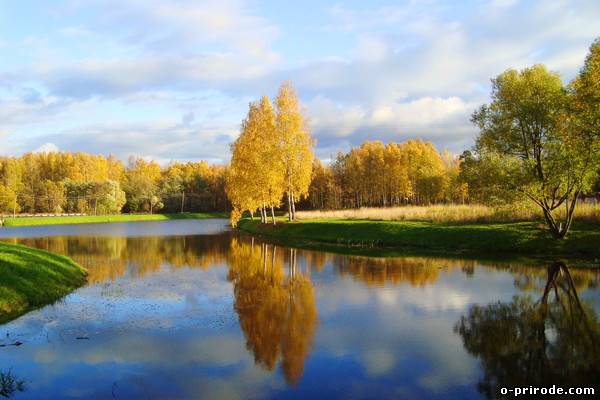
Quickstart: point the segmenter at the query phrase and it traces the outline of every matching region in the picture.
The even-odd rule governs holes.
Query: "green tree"
[[[473,114],[472,121],[481,129],[477,142],[477,151],[481,153],[495,153],[503,158],[502,164],[507,178],[491,184],[504,185],[506,189],[520,193],[530,199],[542,209],[545,220],[554,238],[561,239],[566,235],[570,227],[579,194],[590,188],[598,168],[598,156],[591,150],[594,146],[589,135],[581,127],[572,111],[573,97],[563,85],[558,74],[550,72],[541,64],[520,71],[507,70],[492,81],[492,103],[483,106]],[[559,207],[565,207],[561,216],[558,212]]]

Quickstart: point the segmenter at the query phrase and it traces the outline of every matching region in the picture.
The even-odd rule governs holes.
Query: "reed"
[[[297,211],[297,218],[301,220],[324,219],[369,220],[396,221],[417,221],[463,223],[471,223],[524,222],[543,221],[543,216],[540,210],[534,204],[526,203],[518,203],[495,207],[475,204],[463,205],[406,206],[386,208],[369,208],[334,210],[316,211]],[[600,204],[593,204],[583,203],[578,205],[575,214],[575,220],[596,223],[600,223]],[[559,217],[564,210],[560,209],[557,214]]]

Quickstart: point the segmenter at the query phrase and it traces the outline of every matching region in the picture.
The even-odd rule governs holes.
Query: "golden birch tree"
[[[312,164],[314,157],[313,149],[314,142],[311,136],[305,119],[302,114],[298,97],[295,90],[290,82],[284,82],[280,87],[276,100],[276,127],[279,152],[279,156],[283,165],[284,175],[284,191],[287,199],[288,213],[288,220],[293,220],[295,216],[295,204],[302,196],[307,196],[312,176]]]
[[[232,154],[231,165],[227,180],[227,193],[236,211],[232,214],[239,217],[244,210],[249,210],[251,213],[258,208],[261,214],[261,222],[265,223],[267,219],[267,210],[270,209],[273,224],[275,224],[274,208],[280,205],[284,187],[283,182],[283,165],[278,153],[278,142],[275,127],[275,114],[268,97],[263,96],[259,102],[250,104],[247,118],[243,121],[240,136],[231,146]]]

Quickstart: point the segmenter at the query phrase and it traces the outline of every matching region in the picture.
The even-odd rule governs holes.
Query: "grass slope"
[[[197,219],[220,218],[228,218],[228,213],[180,213],[176,214],[121,214],[111,215],[89,216],[63,216],[55,217],[51,216],[43,217],[31,217],[9,218],[4,218],[4,226],[10,227],[42,225],[67,224],[96,223],[123,222],[150,221],[154,221],[180,219]]]
[[[23,246],[0,242],[0,323],[10,320],[28,311],[56,301],[86,282],[86,273],[84,269],[69,258],[44,251]]]
[[[302,247],[336,249],[351,253],[390,256],[397,255],[407,250],[411,250],[441,253],[518,256],[600,258],[600,225],[580,223],[574,225],[567,239],[560,241],[553,240],[548,233],[537,223],[528,222],[512,223],[474,223],[468,224],[410,221],[379,221],[328,219],[298,221],[291,223],[281,221],[277,226],[262,225],[256,220],[243,219],[238,226],[244,231],[269,237],[283,243]]]

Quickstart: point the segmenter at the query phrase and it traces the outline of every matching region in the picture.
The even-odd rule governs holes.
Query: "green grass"
[[[10,227],[44,225],[67,224],[98,223],[123,222],[150,221],[155,221],[179,219],[197,219],[220,218],[228,218],[228,213],[222,212],[217,212],[213,213],[189,213],[167,214],[120,214],[110,215],[88,216],[61,216],[55,217],[51,216],[43,217],[30,217],[4,218],[4,226]]]
[[[434,253],[488,255],[492,256],[567,257],[600,261],[600,224],[575,223],[567,239],[559,241],[553,239],[540,223],[527,222],[511,223],[473,223],[469,224],[411,221],[382,221],[327,219],[297,221],[290,223],[282,221],[276,226],[262,225],[256,220],[243,219],[238,226],[244,231],[269,237],[284,244],[310,248],[336,250],[348,253],[389,256],[404,254],[408,251],[420,251]]]
[[[28,311],[54,302],[84,284],[86,280],[86,272],[83,268],[67,257],[28,247],[0,242],[0,323],[10,320]]]

